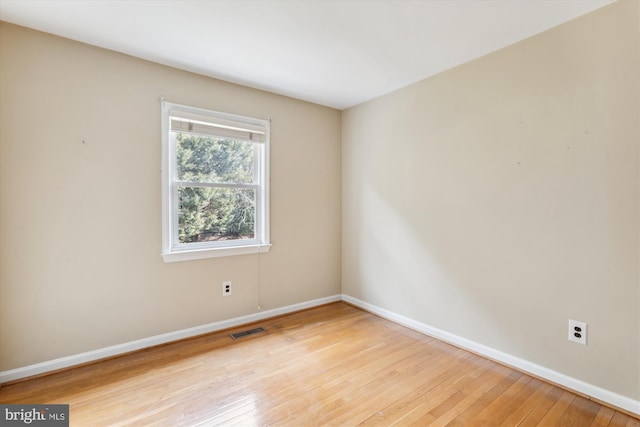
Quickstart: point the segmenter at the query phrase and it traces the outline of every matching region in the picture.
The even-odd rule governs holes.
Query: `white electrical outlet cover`
[[[575,320],[569,320],[568,337],[569,341],[572,341],[580,344],[587,345],[587,323]]]
[[[232,282],[230,281],[225,281],[221,284],[223,285],[222,294],[224,296],[230,296],[232,293]]]

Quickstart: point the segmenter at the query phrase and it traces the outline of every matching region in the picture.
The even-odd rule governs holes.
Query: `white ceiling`
[[[613,2],[611,0],[280,0],[0,0],[0,20],[28,27],[201,74],[341,109],[363,102],[425,78],[516,42]]]

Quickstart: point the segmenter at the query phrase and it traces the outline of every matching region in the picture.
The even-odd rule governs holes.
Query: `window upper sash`
[[[258,143],[264,143],[266,140],[267,128],[263,125],[255,123],[247,123],[234,120],[227,120],[223,118],[214,118],[183,111],[173,111],[169,110],[171,132],[189,133],[204,136],[223,138]]]

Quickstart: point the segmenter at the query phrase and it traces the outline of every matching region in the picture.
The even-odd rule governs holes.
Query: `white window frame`
[[[165,262],[173,262],[218,257],[268,252],[270,248],[269,211],[269,145],[270,121],[224,113],[162,101],[161,105],[162,115],[162,165],[161,169],[162,183],[162,256]],[[253,184],[246,184],[244,188],[252,188],[256,190],[255,235],[254,239],[244,239],[208,242],[179,243],[178,234],[178,186],[182,185],[178,179],[175,140],[172,136],[171,127],[171,116],[189,120],[195,118],[201,121],[219,125],[223,133],[249,132],[256,129],[260,129],[261,142],[254,144],[254,156],[258,156]],[[220,187],[236,187],[236,185],[218,184],[204,184],[205,186]]]

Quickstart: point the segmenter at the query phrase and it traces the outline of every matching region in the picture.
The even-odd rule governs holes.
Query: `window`
[[[163,148],[162,171],[163,211],[163,257],[166,262],[263,252],[269,251],[269,200],[268,187],[269,135],[270,125],[268,121],[215,112],[162,101],[162,138]]]

